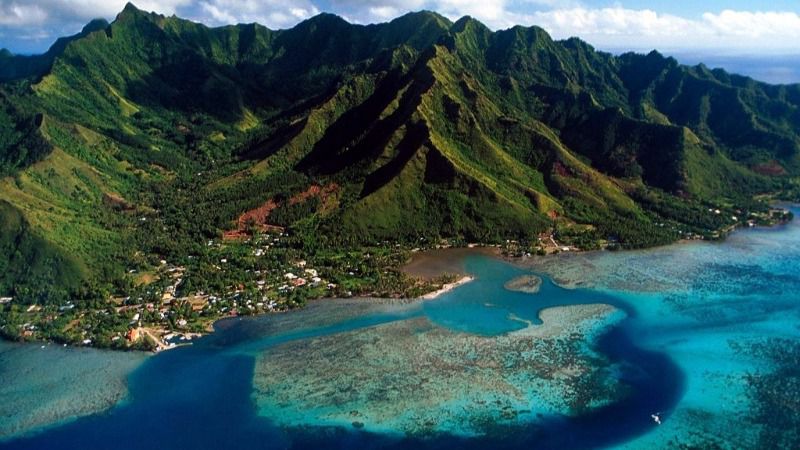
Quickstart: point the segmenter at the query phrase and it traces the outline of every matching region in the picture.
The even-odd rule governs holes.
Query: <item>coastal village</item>
[[[0,297],[0,307],[4,312],[0,330],[5,337],[18,340],[52,341],[60,344],[143,350],[158,352],[184,345],[213,330],[213,323],[221,319],[287,311],[304,305],[307,300],[328,297],[389,297],[416,298],[454,284],[455,275],[446,275],[434,280],[416,279],[399,270],[414,252],[435,248],[478,246],[453,240],[423,241],[412,248],[386,242],[360,251],[302,254],[287,244],[292,237],[282,229],[270,229],[262,233],[206,241],[202,254],[189,256],[186,261],[174,262],[161,259],[151,270],[129,269],[128,274],[135,286],[128,295],[90,304],[70,301],[60,305],[17,305],[12,297]],[[508,241],[498,246],[498,252],[508,256],[517,257],[601,249],[615,249],[617,244],[613,237],[597,238],[590,228],[565,229],[554,226],[550,232],[541,234],[535,242]],[[709,208],[708,215],[724,217],[728,225],[721,229],[702,232],[674,229],[683,240],[719,239],[737,227],[751,227],[777,224],[791,219],[791,213],[777,207],[756,214]]]
[[[277,231],[234,240],[220,239],[207,241],[202,255],[191,256],[184,262],[158,261],[155,269],[144,271],[129,268],[128,275],[136,284],[129,296],[110,298],[98,304],[87,305],[73,300],[60,305],[17,305],[12,297],[0,297],[0,308],[6,309],[0,331],[5,337],[17,340],[53,341],[65,345],[78,345],[108,348],[162,351],[190,343],[194,339],[213,330],[213,323],[221,319],[287,311],[302,306],[310,299],[329,297],[375,296],[414,298],[434,291],[454,280],[448,275],[436,280],[420,280],[407,276],[398,269],[408,258],[409,253],[396,246],[387,245],[349,252],[322,252],[307,258],[283,243],[291,238],[287,232]]]

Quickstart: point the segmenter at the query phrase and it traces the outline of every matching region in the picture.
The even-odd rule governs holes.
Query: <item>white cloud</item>
[[[792,12],[756,12],[725,10],[719,13],[709,12],[694,20],[668,14],[661,14],[649,9],[628,9],[621,6],[589,9],[581,7],[553,10],[517,16],[518,21],[541,26],[558,38],[578,36],[599,47],[644,49],[648,48],[671,49],[725,49],[734,51],[749,50],[763,50],[775,52],[798,51],[797,43],[800,38],[800,15]]]
[[[17,51],[38,53],[47,49],[57,37],[75,34],[90,20],[98,18],[113,19],[124,7],[128,0],[0,0],[0,31],[4,32],[4,38],[0,46],[8,46]],[[140,9],[171,15],[178,13],[181,8],[189,6],[197,0],[137,0],[136,3]]]
[[[374,17],[381,20],[389,20],[400,15],[402,12],[395,7],[391,6],[375,6],[368,9],[369,16]]]
[[[649,9],[633,10],[617,7],[613,8],[593,9],[579,8],[561,9],[544,12],[537,12],[530,16],[530,20],[550,30],[557,35],[643,35],[647,36],[660,35],[680,35],[694,32],[696,27],[692,21],[675,16],[658,13]]]
[[[38,3],[48,3],[54,12],[63,13],[67,12],[74,16],[85,18],[108,17],[112,17],[121,11],[129,0],[51,0],[41,1]],[[193,0],[137,0],[133,3],[140,9],[146,11],[154,11],[163,14],[171,15],[176,13],[179,7],[191,4]]]
[[[410,11],[418,10],[427,7],[426,0],[331,0],[331,8],[335,13],[340,14],[357,23],[371,23],[388,21]]]
[[[581,2],[577,0],[521,0],[522,3],[531,4],[535,5],[539,7],[546,7],[549,9],[556,9],[573,8],[582,6]]]
[[[46,25],[52,23],[83,23],[98,17],[112,18],[124,8],[128,0],[41,0],[37,1],[23,0],[0,0],[0,25],[8,27],[27,27],[33,25]],[[179,7],[191,4],[193,0],[141,0],[136,2],[139,8],[148,11],[154,11],[164,14],[174,14]]]
[[[134,0],[139,9],[170,15],[175,14],[211,25],[258,22],[272,28],[286,28],[319,13],[321,5],[353,22],[365,23],[386,21],[410,11],[430,8],[454,20],[468,14],[495,29],[506,28],[517,24],[542,26],[558,39],[577,35],[599,48],[643,50],[653,48],[668,50],[723,49],[734,52],[800,53],[800,15],[795,12],[743,11],[727,10],[688,17],[661,13],[652,9],[631,9],[618,4],[607,7],[587,7],[579,0],[165,0]],[[0,0],[0,30],[4,35],[4,45],[36,40],[28,47],[41,49],[58,36],[73,34],[91,19],[101,17],[112,20],[128,0]]]
[[[331,0],[331,5],[334,10],[366,10],[372,8],[392,8],[398,10],[406,9],[411,10],[423,7],[428,0]]]
[[[485,22],[488,26],[503,26],[507,21],[510,14],[507,10],[507,4],[506,0],[437,0],[432,3],[436,10],[452,19],[456,19],[464,15],[468,15]]]
[[[735,36],[759,39],[764,38],[789,38],[796,39],[800,38],[800,15],[793,12],[757,12],[725,10],[719,14],[707,13],[702,15],[703,22],[709,26],[716,35],[723,36]],[[796,47],[799,42],[786,42]]]
[[[222,10],[218,7],[207,2],[203,2],[201,5],[202,11],[207,14],[211,22],[222,23],[235,23],[237,20],[235,16],[230,15],[227,10]]]
[[[38,5],[33,4],[10,2],[0,2],[0,25],[7,27],[27,27],[33,25],[41,25],[46,21],[47,15],[46,11]]]
[[[331,5],[334,11],[352,19],[359,23],[365,23],[386,21],[408,12],[426,9],[435,11],[451,19],[456,20],[466,15],[471,16],[494,28],[499,28],[512,25],[509,20],[512,16],[507,11],[507,6],[515,0],[332,0]]]
[[[204,0],[199,3],[202,14],[197,19],[213,25],[257,22],[271,28],[283,28],[288,27],[319,13],[321,11],[309,0],[297,0],[293,1],[275,0]]]

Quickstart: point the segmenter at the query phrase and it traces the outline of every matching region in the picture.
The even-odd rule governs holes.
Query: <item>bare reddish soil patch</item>
[[[323,204],[332,194],[334,194],[339,188],[338,184],[332,183],[324,187],[317,185],[312,185],[305,191],[295,195],[289,199],[289,204],[293,205],[304,202],[314,197],[319,197]]]
[[[263,232],[275,231],[279,232],[283,231],[283,228],[268,224],[267,221],[270,213],[280,205],[271,199],[258,207],[245,212],[237,220],[237,229],[223,233],[223,240],[232,240],[243,239],[249,237],[248,226],[253,225]]]
[[[283,227],[269,224],[268,221],[269,216],[273,210],[277,209],[280,205],[276,200],[270,199],[260,206],[254,209],[244,212],[237,220],[237,229],[223,232],[223,240],[236,240],[250,238],[249,228],[252,226],[256,227],[260,232],[280,232],[285,231]],[[338,185],[332,183],[324,187],[317,185],[313,185],[304,191],[292,196],[288,201],[289,206],[305,202],[314,197],[320,197],[323,205],[329,197],[339,190]]]
[[[786,173],[785,169],[776,161],[772,161],[756,165],[751,169],[759,174],[771,176],[776,176],[785,175]]]

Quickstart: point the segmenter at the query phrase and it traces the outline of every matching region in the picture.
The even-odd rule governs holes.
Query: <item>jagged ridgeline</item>
[[[239,228],[289,226],[308,248],[443,237],[480,241],[533,237],[556,224],[614,237],[627,247],[659,244],[677,239],[676,228],[706,230],[721,226],[706,215],[708,204],[747,206],[755,194],[784,190],[800,171],[800,86],[774,86],[702,66],[686,67],[657,53],[611,56],[577,39],[554,41],[540,27],[520,27],[494,32],[470,17],[453,23],[432,12],[411,13],[386,24],[359,26],[327,13],[277,32],[255,24],[210,28],[178,18],[146,13],[129,4],[111,24],[95,20],[76,36],[59,40],[47,54],[27,58],[0,51],[0,174],[0,292],[48,292],[87,280],[122,283],[127,270],[147,267],[162,258],[181,259],[200,251],[206,241]]]

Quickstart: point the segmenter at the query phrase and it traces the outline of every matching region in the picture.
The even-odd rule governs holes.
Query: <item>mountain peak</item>
[[[426,22],[431,20],[449,27],[451,24],[447,18],[433,11],[427,10],[422,10],[416,11],[409,12],[392,20],[391,22]]]
[[[464,31],[468,26],[479,24],[482,26],[484,25],[476,19],[469,15],[465,15],[456,21],[453,25],[452,29],[456,32]]]
[[[304,21],[306,23],[317,23],[315,24],[324,23],[341,23],[350,24],[345,19],[338,15],[331,13],[326,12],[322,12]]]
[[[417,27],[424,27],[432,23],[437,24],[444,29],[450,28],[452,24],[447,18],[433,11],[423,10],[421,11],[413,11],[405,14],[392,20],[390,24],[400,25],[404,27],[408,26]]]
[[[139,13],[143,11],[141,10],[135,6],[132,2],[127,2],[123,9],[120,13],[128,13],[130,14]]]
[[[136,18],[147,17],[156,14],[140,9],[132,3],[128,2],[120,13],[116,17],[117,20],[128,18]]]
[[[80,34],[83,35],[102,30],[108,27],[109,24],[107,20],[100,18],[92,20],[84,26]]]

